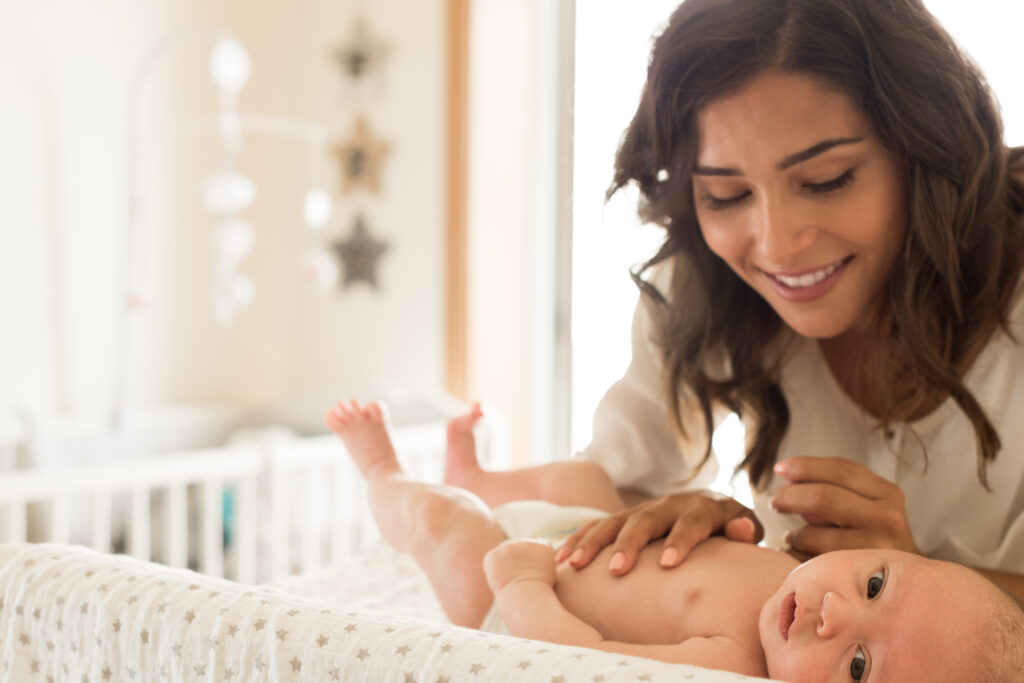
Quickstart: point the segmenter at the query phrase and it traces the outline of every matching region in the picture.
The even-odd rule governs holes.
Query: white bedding
[[[69,546],[45,544],[21,548],[0,567],[0,681],[140,681],[416,681],[438,683],[465,681],[542,681],[546,683],[685,680],[730,683],[761,680],[733,674],[461,629],[446,623],[424,579],[412,563],[380,545],[372,548],[339,572],[290,580],[269,588],[253,588],[184,571]]]

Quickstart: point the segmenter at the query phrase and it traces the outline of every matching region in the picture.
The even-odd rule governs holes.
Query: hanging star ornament
[[[381,256],[388,250],[389,246],[386,242],[374,238],[368,231],[362,216],[357,216],[353,229],[349,236],[331,245],[342,263],[343,277],[341,284],[342,288],[346,289],[351,285],[362,281],[375,289],[379,289],[377,270]]]
[[[383,162],[390,153],[390,144],[372,134],[364,116],[359,116],[356,120],[351,134],[348,139],[338,143],[331,149],[339,165],[341,184],[340,190],[342,194],[348,194],[356,189],[364,189],[374,194],[380,193]]]
[[[364,17],[359,16],[354,21],[348,38],[332,52],[332,58],[340,69],[347,85],[356,91],[370,84],[381,85],[384,65],[391,50],[388,43],[374,36],[370,31]]]

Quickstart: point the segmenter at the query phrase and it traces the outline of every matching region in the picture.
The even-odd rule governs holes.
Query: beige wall
[[[130,73],[143,51],[172,26],[229,28],[252,54],[252,79],[241,95],[241,112],[301,118],[325,125],[333,138],[347,136],[356,110],[367,111],[373,130],[391,140],[393,152],[384,169],[384,195],[338,198],[332,223],[318,237],[302,224],[303,193],[313,184],[338,187],[333,156],[293,142],[259,136],[248,137],[239,167],[257,183],[259,197],[246,216],[255,228],[255,250],[241,268],[256,284],[255,304],[226,329],[215,322],[210,303],[213,217],[200,206],[197,184],[220,163],[216,136],[150,140],[144,146],[140,180],[145,193],[145,262],[152,306],[138,318],[130,359],[129,401],[133,404],[199,401],[265,402],[308,391],[333,393],[394,388],[427,393],[443,388],[444,0],[379,0],[364,4],[372,27],[392,44],[383,92],[363,105],[345,99],[329,52],[348,35],[354,4],[314,0],[287,3],[187,0],[138,3],[127,0],[14,0],[0,4],[0,200],[0,403],[16,402],[42,414],[101,413],[107,409],[114,361],[117,273],[124,199],[125,95]],[[355,213],[366,213],[372,230],[391,245],[380,266],[381,293],[361,288],[318,294],[301,279],[301,259],[308,247],[349,231]],[[143,94],[145,127],[165,130],[184,119],[214,113],[217,101],[206,70],[207,46],[187,43],[168,53],[151,72]]]

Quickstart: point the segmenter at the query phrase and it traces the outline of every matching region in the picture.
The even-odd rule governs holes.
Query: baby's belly
[[[757,621],[761,607],[798,563],[782,552],[714,537],[695,548],[679,567],[664,570],[658,563],[662,549],[661,540],[651,543],[641,551],[635,568],[625,576],[613,577],[607,569],[612,552],[610,547],[604,549],[587,568],[577,571],[566,563],[559,565],[555,590],[566,609],[599,631],[605,639],[640,644],[676,643],[693,636],[729,635],[757,641]]]

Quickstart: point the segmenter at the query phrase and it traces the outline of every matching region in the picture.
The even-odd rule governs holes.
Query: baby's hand
[[[499,590],[512,583],[525,580],[538,580],[550,586],[555,584],[555,570],[554,551],[549,545],[529,540],[506,541],[489,551],[484,558],[484,569],[488,583],[493,593],[497,594]]]

